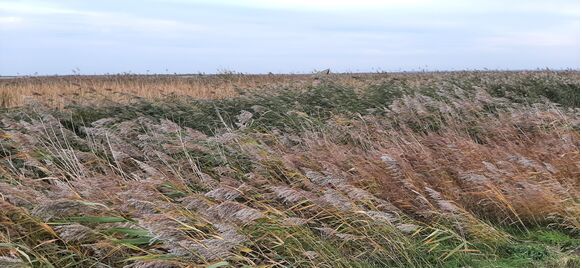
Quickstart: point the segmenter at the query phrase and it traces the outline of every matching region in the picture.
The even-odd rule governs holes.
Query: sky
[[[491,69],[506,70],[546,68],[555,69],[579,69],[580,51],[580,8],[577,0],[440,0],[360,0],[356,1],[338,0],[214,0],[153,0],[127,1],[111,0],[89,1],[57,0],[48,1],[14,0],[0,0],[0,75],[24,75],[142,73],[214,73],[228,71],[248,73],[305,73],[328,68],[336,72],[413,71],[429,70],[478,70]]]

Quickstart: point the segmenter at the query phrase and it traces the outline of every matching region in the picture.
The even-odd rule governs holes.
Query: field
[[[577,71],[547,71],[517,72],[464,72],[301,75],[243,75],[232,73],[209,76],[149,76],[131,75],[0,78],[0,267],[123,267],[142,268],[185,267],[579,267],[580,85]]]

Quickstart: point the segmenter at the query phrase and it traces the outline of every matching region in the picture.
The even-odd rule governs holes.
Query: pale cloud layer
[[[331,68],[337,71],[363,71],[490,69],[579,68],[579,5],[577,1],[524,1],[478,0],[474,1],[388,0],[331,1],[289,0],[272,1],[262,0],[237,1],[231,0],[205,1],[200,0],[88,1],[18,1],[0,0],[0,75],[29,74],[70,74],[73,68],[87,74],[130,72],[185,73],[214,72],[226,69],[250,73],[281,72],[307,72],[321,68]]]

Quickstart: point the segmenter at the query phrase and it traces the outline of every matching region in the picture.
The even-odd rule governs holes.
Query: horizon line
[[[79,73],[65,74],[26,74],[6,75],[0,74],[0,78],[15,78],[38,77],[59,77],[82,76],[206,76],[229,75],[255,76],[264,75],[313,75],[328,69],[322,69],[309,72],[240,72],[233,70],[227,70],[210,73],[203,72],[187,73],[180,73],[176,72],[172,73],[159,73],[145,72],[135,73],[131,72],[105,73],[83,74]],[[579,67],[574,68],[570,67],[564,68],[559,68],[539,67],[541,68],[521,69],[491,69],[487,68],[477,69],[431,69],[386,71],[382,70],[378,71],[361,72],[357,71],[353,72],[346,71],[338,72],[333,72],[333,69],[330,69],[330,75],[336,74],[340,75],[353,74],[390,74],[413,73],[447,73],[470,72],[541,72],[545,71],[562,72],[581,72]]]

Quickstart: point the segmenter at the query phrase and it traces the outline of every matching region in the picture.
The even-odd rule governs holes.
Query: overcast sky
[[[570,68],[579,69],[579,3],[575,0],[478,0],[470,1],[388,0],[328,1],[306,0],[237,0],[206,1],[202,0],[78,1],[68,0],[36,1],[0,0],[0,75],[31,74],[72,74],[74,69],[83,74],[118,73],[122,72],[143,73],[214,73],[225,69],[248,73],[285,72],[310,72],[316,69],[330,68],[334,71],[405,71],[424,70]]]

